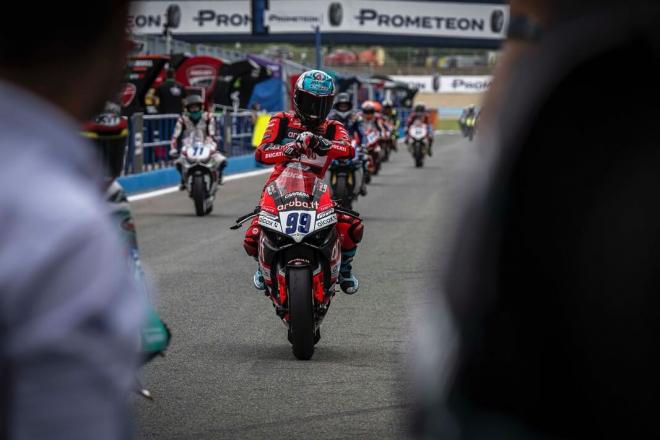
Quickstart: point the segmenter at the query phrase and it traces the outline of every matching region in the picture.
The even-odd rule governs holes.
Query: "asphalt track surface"
[[[229,228],[237,217],[254,209],[266,175],[228,182],[220,188],[212,216],[195,218],[192,202],[183,191],[132,203],[136,218],[143,262],[158,290],[157,307],[173,332],[173,341],[166,357],[157,359],[145,368],[143,380],[156,400],[138,399],[136,425],[142,439],[407,439],[410,405],[407,382],[412,323],[411,306],[418,305],[435,268],[431,257],[444,215],[442,189],[446,187],[453,151],[461,148],[456,137],[438,137],[434,148],[435,154],[422,169],[415,169],[410,155],[401,147],[369,187],[369,194],[353,206],[364,218],[366,234],[355,260],[354,272],[360,279],[360,292],[352,297],[338,292],[322,327],[322,338],[311,361],[298,361],[293,357],[284,326],[263,294],[251,286],[256,263],[245,255],[242,246],[243,229],[233,232]]]

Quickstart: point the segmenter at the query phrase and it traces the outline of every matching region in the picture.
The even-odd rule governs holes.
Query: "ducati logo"
[[[136,95],[136,86],[132,83],[125,83],[120,98],[122,107],[126,107],[130,106],[134,99]]]

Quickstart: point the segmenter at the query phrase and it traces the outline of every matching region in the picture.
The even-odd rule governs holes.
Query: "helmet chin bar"
[[[318,118],[314,118],[299,116],[301,120],[305,125],[309,127],[314,128],[319,126],[323,120],[324,119]]]
[[[302,121],[304,125],[309,127],[314,128],[320,125],[321,123],[325,118],[321,119],[322,118],[313,118],[303,115],[296,107],[295,112],[296,116]]]

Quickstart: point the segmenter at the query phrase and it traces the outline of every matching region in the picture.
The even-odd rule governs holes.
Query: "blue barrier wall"
[[[123,187],[127,194],[132,194],[178,185],[180,180],[179,174],[174,167],[171,167],[158,170],[120,177],[118,180]],[[228,163],[224,175],[230,175],[262,168],[263,166],[257,163],[253,154],[233,157],[227,159]]]

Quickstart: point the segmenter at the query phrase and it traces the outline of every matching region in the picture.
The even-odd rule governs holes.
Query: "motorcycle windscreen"
[[[317,178],[314,174],[303,170],[299,164],[289,164],[275,181],[279,194],[284,195],[295,193],[303,197],[303,193],[308,196],[312,196],[314,194],[314,190]]]

